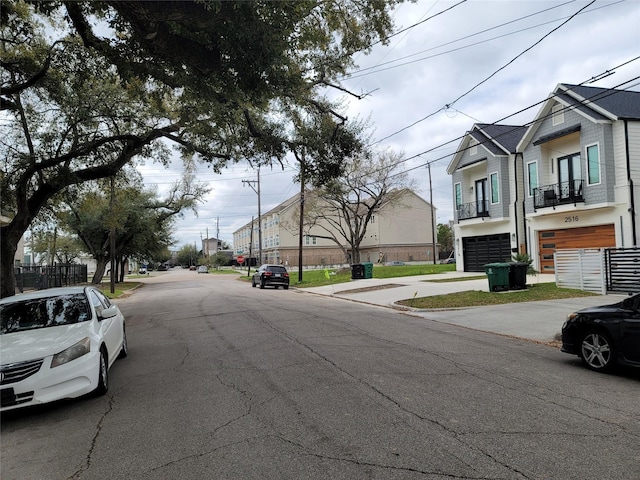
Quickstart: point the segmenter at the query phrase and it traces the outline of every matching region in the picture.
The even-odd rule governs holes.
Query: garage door
[[[541,231],[538,234],[538,240],[540,260],[540,273],[555,273],[554,258],[554,252],[559,249],[571,249],[612,247],[616,247],[614,224],[603,225],[568,229],[564,229]]]
[[[464,271],[473,272],[485,272],[484,265],[488,263],[502,262],[509,261],[511,257],[511,249],[509,233],[501,234],[472,237],[463,238],[463,247]]]

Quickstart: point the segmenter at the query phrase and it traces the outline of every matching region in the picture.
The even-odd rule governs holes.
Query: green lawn
[[[288,269],[290,277],[290,285],[300,288],[323,286],[333,284],[345,283],[351,281],[351,268],[335,269],[328,268],[329,277],[328,279],[324,269],[314,270],[304,270],[302,273],[302,281],[299,281],[299,273],[297,267],[292,267]],[[373,278],[389,278],[410,276],[435,274],[455,271],[455,265],[449,264],[431,264],[388,266],[374,264],[373,271]],[[246,281],[250,281],[245,269],[241,278]]]
[[[440,308],[455,308],[504,304],[579,297],[596,295],[592,293],[573,289],[559,288],[553,283],[530,284],[525,290],[513,290],[502,292],[469,291],[409,299],[397,302],[398,304],[415,308],[435,309]]]

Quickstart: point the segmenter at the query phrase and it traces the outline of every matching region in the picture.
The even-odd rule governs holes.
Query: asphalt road
[[[0,475],[3,480],[186,479],[573,479],[640,479],[640,372],[628,369],[613,375],[596,374],[583,368],[577,359],[549,346],[428,320],[386,308],[290,290],[257,289],[232,277],[173,270],[153,274],[146,286],[118,304],[126,315],[130,354],[111,368],[111,385],[107,396],[73,401],[3,415],[0,442]]]

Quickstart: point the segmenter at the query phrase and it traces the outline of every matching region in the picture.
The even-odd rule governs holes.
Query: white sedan
[[[48,289],[0,299],[0,375],[1,411],[45,403],[67,398],[74,398],[90,393],[105,394],[109,388],[108,375],[109,369],[117,358],[125,357],[128,352],[124,318],[117,306],[111,303],[107,297],[94,287],[69,287]]]

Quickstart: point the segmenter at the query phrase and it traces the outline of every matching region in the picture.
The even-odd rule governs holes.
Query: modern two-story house
[[[458,254],[462,261],[458,268],[468,271],[482,271],[482,262],[504,261],[508,234],[512,252],[529,253],[540,273],[555,273],[554,252],[560,249],[582,249],[637,246],[640,233],[635,207],[640,198],[640,92],[563,84],[559,84],[549,96],[532,122],[524,129],[512,128],[511,133],[521,136],[512,144],[502,145],[510,151],[508,155],[493,155],[495,132],[509,130],[503,125],[477,125],[465,137],[448,169],[453,178],[456,219],[455,234],[460,241]],[[477,253],[473,237],[478,237],[488,245],[484,256]],[[501,181],[501,173],[509,175],[508,188]]]
[[[484,271],[484,265],[488,263],[508,261],[514,252],[524,251],[524,218],[518,205],[523,196],[522,174],[522,163],[516,152],[516,147],[522,138],[526,129],[522,126],[502,125],[476,124],[463,138],[447,169],[453,179],[454,207],[454,233],[457,269],[468,271]]]

